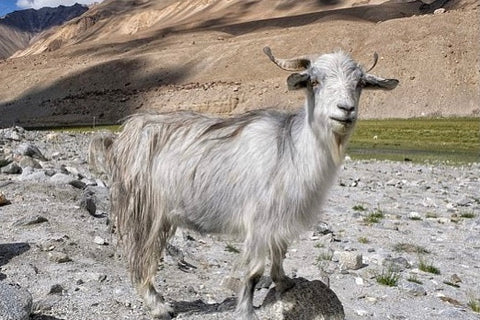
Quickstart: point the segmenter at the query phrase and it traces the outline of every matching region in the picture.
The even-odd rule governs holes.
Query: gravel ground
[[[347,319],[480,319],[479,315],[470,306],[480,301],[480,164],[453,166],[442,164],[421,164],[381,161],[354,161],[347,159],[322,213],[320,222],[291,245],[285,263],[288,275],[326,282],[342,302]],[[108,228],[108,191],[103,182],[91,176],[86,161],[87,149],[90,133],[72,134],[0,129],[0,197],[0,274],[0,283],[15,283],[28,290],[33,298],[33,313],[30,319],[43,320],[68,319],[150,319],[130,284],[124,261]],[[228,288],[234,287],[240,271],[234,267],[241,244],[232,239],[215,236],[203,236],[180,229],[173,240],[171,249],[161,265],[156,284],[174,306],[178,319],[230,319],[235,293]],[[265,277],[256,292],[256,305],[261,304],[269,289],[269,278]],[[12,165],[4,166],[8,159],[15,160],[23,173],[13,173]],[[396,281],[393,286],[381,285],[377,279]],[[422,264],[439,273],[422,271]],[[31,146],[36,146],[43,157]]]

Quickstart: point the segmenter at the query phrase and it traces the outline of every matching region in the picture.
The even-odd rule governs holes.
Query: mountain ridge
[[[61,24],[86,12],[89,8],[78,3],[71,6],[60,6],[56,8],[45,7],[37,10],[33,9],[19,10],[8,14],[0,18],[0,58],[7,58],[19,50],[26,48],[34,37],[44,31]]]

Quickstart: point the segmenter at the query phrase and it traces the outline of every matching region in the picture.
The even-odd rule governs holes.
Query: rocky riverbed
[[[353,161],[347,159],[325,205],[320,221],[290,246],[285,263],[287,274],[310,286],[318,279],[331,288],[341,302],[347,319],[479,319],[480,287],[480,163],[459,166],[379,161]],[[0,296],[11,296],[12,291],[20,296],[15,303],[0,299],[0,319],[66,320],[95,319],[150,319],[131,286],[120,249],[109,230],[108,189],[105,182],[90,175],[86,161],[90,133],[74,133],[26,131],[20,128],[0,129]],[[157,285],[174,307],[178,319],[230,319],[240,272],[235,263],[242,245],[233,239],[216,236],[203,236],[179,229],[160,268]],[[256,290],[256,305],[260,305],[273,287],[267,273]],[[297,298],[295,303],[300,306],[316,303],[311,298]],[[260,319],[270,319],[263,306],[259,311]],[[317,319],[305,315],[302,319]]]

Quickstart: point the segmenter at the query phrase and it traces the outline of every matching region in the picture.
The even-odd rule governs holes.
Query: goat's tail
[[[148,290],[153,286],[153,279],[155,275],[160,257],[165,248],[167,240],[175,231],[168,218],[166,202],[162,200],[161,192],[155,191],[152,174],[154,146],[157,138],[144,129],[142,118],[130,118],[125,124],[122,132],[114,143],[113,154],[111,191],[112,219],[128,262],[132,280],[139,291]]]

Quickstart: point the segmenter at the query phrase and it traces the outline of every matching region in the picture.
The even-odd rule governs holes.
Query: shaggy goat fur
[[[126,254],[133,282],[154,316],[163,319],[170,319],[171,308],[156,291],[153,284],[159,258],[177,227],[188,228],[203,233],[219,233],[236,234],[244,239],[244,257],[246,264],[245,281],[238,298],[237,311],[240,319],[256,319],[252,304],[254,286],[263,272],[267,255],[272,261],[271,276],[280,292],[292,287],[292,281],[285,274],[282,264],[289,242],[317,221],[321,205],[342,161],[346,143],[356,121],[358,99],[362,88],[371,85],[392,90],[396,80],[386,80],[365,74],[355,62],[342,52],[322,56],[310,63],[303,58],[301,67],[308,69],[303,73],[290,76],[288,82],[290,89],[306,88],[307,100],[305,107],[294,112],[282,112],[268,109],[255,111],[229,118],[220,118],[186,111],[167,113],[140,113],[128,118],[112,148],[112,165],[111,196],[113,218]],[[288,69],[288,61],[274,58],[269,51],[272,61],[284,69]]]

